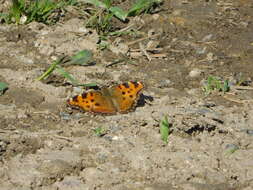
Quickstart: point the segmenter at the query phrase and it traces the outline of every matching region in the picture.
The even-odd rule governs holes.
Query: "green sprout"
[[[203,90],[207,96],[209,94],[213,91],[222,91],[224,93],[229,91],[230,89],[229,81],[227,80],[223,81],[218,78],[213,76],[209,76],[206,82],[207,83],[203,86]]]
[[[69,73],[66,71],[64,69],[61,65],[89,65],[89,63],[92,57],[92,53],[90,51],[86,50],[82,50],[73,56],[69,58],[68,58],[65,56],[53,62],[50,66],[41,76],[36,79],[38,80],[42,80],[46,78],[55,71],[57,72],[65,78],[70,81],[72,85],[77,86],[84,86],[88,87],[95,86],[97,85],[92,83],[88,84],[82,84]]]
[[[93,129],[94,133],[96,136],[101,137],[105,135],[106,134],[106,130],[101,127],[96,127],[98,128]]]
[[[169,118],[165,117],[160,121],[159,127],[160,125],[160,129],[161,139],[167,144],[168,142],[168,137],[170,133],[170,129],[171,125],[168,121],[168,119]]]

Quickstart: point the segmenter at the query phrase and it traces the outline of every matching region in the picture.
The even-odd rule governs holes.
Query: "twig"
[[[154,35],[142,38],[136,40],[128,43],[126,44],[129,46],[142,41],[147,39],[159,36],[161,34],[157,34],[155,35]]]
[[[146,56],[149,61],[153,60],[152,59],[147,52],[144,47],[142,43],[140,41],[139,45],[142,53]]]
[[[253,102],[253,99],[249,100],[241,100],[233,98],[227,97],[228,96],[223,96],[224,98],[230,101],[235,102],[240,104],[244,104]]]
[[[245,86],[235,86],[233,87],[237,90],[253,90],[253,87]]]

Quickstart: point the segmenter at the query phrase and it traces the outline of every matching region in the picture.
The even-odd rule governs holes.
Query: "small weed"
[[[161,2],[162,4],[162,0],[137,0],[136,2],[128,12],[128,16],[135,16],[141,14],[143,12],[147,13],[151,11],[153,7],[158,6]]]
[[[87,3],[91,4],[95,6],[95,10],[92,14],[92,15],[88,20],[86,24],[87,27],[95,28],[99,34],[108,35],[109,31],[110,33],[112,29],[111,21],[113,17],[115,17],[120,20],[122,21],[126,21],[127,17],[130,16],[136,16],[144,12],[148,13],[150,9],[151,10],[154,5],[157,5],[163,1],[161,0],[137,0],[133,6],[127,11],[124,10],[119,7],[115,6],[112,6],[112,0],[106,0],[102,1],[96,0],[83,0]]]
[[[0,82],[0,96],[4,94],[4,92],[8,89],[8,85],[6,83],[2,82]]]
[[[228,80],[222,81],[222,80],[218,78],[213,76],[209,76],[207,80],[205,86],[204,84],[203,90],[207,96],[209,94],[213,91],[222,91],[224,93],[229,91],[230,89],[229,82]]]
[[[101,137],[105,135],[106,134],[106,130],[101,127],[96,127],[98,128],[93,129],[94,133],[96,136]]]
[[[59,59],[55,61],[54,62],[47,70],[47,71],[43,73],[40,77],[37,78],[37,80],[42,80],[48,77],[54,70],[60,74],[65,78],[70,81],[72,85],[77,86],[96,86],[96,84],[80,84],[78,80],[74,78],[71,74],[64,70],[62,66],[59,65],[87,65],[89,62],[92,56],[92,54],[90,51],[86,50],[82,50],[73,56],[69,58],[66,57],[66,56]]]
[[[76,0],[70,0],[58,1],[58,2],[50,0],[12,0],[12,5],[9,11],[9,13],[5,14],[0,14],[0,17],[3,18],[6,23],[18,23],[16,24],[25,23],[29,23],[33,21],[42,22],[46,24],[50,24],[54,22],[57,20],[57,16],[54,18],[51,17],[54,12],[63,8],[68,5],[72,5],[76,4]],[[22,22],[22,18],[24,19]]]
[[[160,125],[160,129],[161,139],[167,144],[168,142],[168,137],[170,133],[170,130],[171,124],[169,124],[168,119],[169,118],[165,117],[160,121],[159,127]]]

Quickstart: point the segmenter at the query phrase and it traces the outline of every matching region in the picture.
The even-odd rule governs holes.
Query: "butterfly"
[[[94,90],[88,91],[67,100],[67,104],[71,106],[78,107],[87,112],[107,114],[109,114],[126,113],[134,109],[136,105],[139,98],[140,93],[144,86],[141,82],[134,82],[131,81],[117,85],[105,88],[103,88],[100,90]]]

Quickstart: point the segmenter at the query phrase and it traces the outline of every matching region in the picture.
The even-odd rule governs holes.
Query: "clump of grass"
[[[170,129],[171,125],[168,121],[168,119],[169,118],[165,117],[160,121],[159,127],[160,125],[160,130],[161,138],[164,142],[165,143],[167,144],[168,142],[168,137],[170,133]]]
[[[61,65],[89,65],[89,63],[92,57],[92,53],[90,51],[86,50],[82,50],[73,56],[69,58],[65,57],[60,58],[52,63],[50,67],[39,77],[38,76],[37,80],[42,80],[46,78],[55,71],[57,72],[65,78],[70,81],[73,86],[88,86],[88,87],[92,86],[96,86],[97,85],[92,83],[90,84],[82,84],[69,73],[66,71],[64,69]]]
[[[214,91],[222,91],[224,93],[229,91],[230,89],[229,81],[227,80],[223,81],[217,77],[211,76],[209,76],[206,82],[203,87],[203,90],[205,93],[207,95],[213,92]]]
[[[4,14],[0,14],[0,17],[3,18],[6,23],[15,23],[20,24],[20,23],[24,24],[29,23],[33,21],[42,22],[46,24],[50,24],[56,21],[57,19],[57,15],[55,18],[51,18],[52,14],[58,10],[63,8],[68,5],[72,5],[76,4],[76,0],[64,0],[60,1],[46,0],[12,0],[12,5],[10,8],[8,13]],[[26,18],[23,20],[22,22],[22,18]]]
[[[143,12],[148,12],[156,5],[157,5],[163,1],[161,0],[137,0],[129,10],[124,10],[117,6],[113,6],[113,1],[111,0],[106,0],[102,1],[96,0],[83,0],[87,3],[91,4],[95,6],[95,11],[90,15],[92,15],[88,20],[86,24],[86,26],[91,27],[96,29],[99,34],[108,35],[111,31],[112,27],[111,22],[112,18],[115,17],[120,20],[124,22],[127,18],[129,16],[135,16],[140,14]]]
[[[8,85],[6,83],[2,82],[0,82],[0,96],[4,94],[4,92],[8,89]]]

